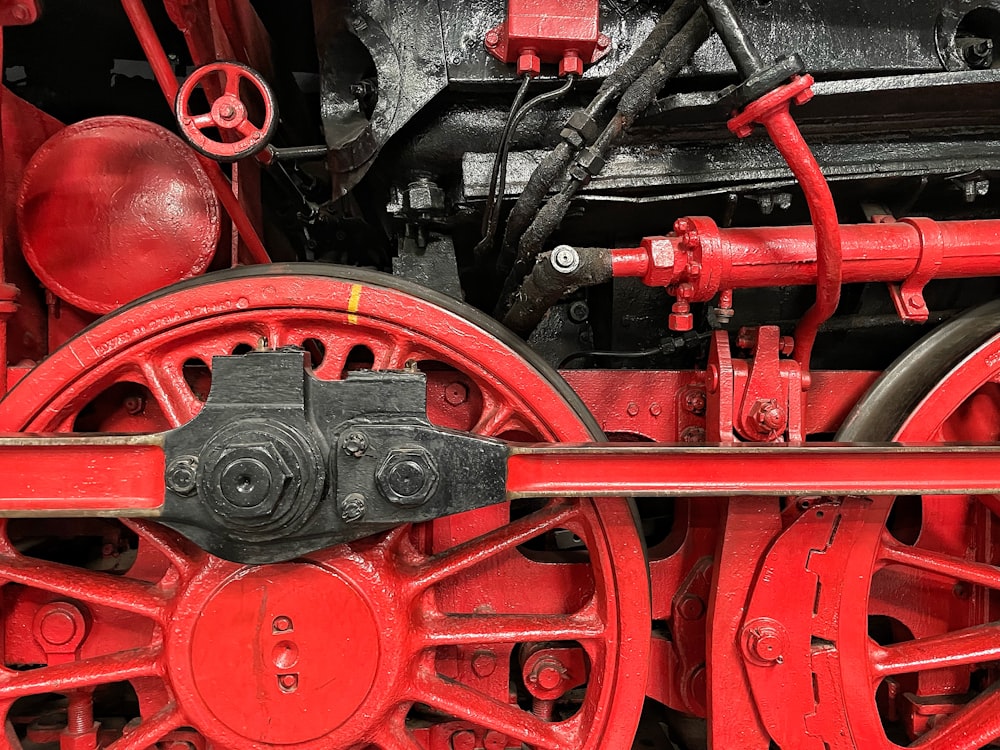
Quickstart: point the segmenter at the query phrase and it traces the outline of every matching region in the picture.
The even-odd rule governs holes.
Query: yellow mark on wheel
[[[357,325],[358,321],[358,317],[356,314],[359,308],[361,295],[363,287],[360,285],[356,284],[351,287],[348,306],[348,323],[352,325]]]

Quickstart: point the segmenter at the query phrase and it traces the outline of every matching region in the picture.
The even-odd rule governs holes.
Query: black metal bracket
[[[418,371],[354,372],[341,381],[320,381],[309,373],[301,350],[282,350],[214,358],[212,390],[202,411],[191,422],[165,435],[167,492],[160,520],[215,555],[243,563],[266,563],[290,559],[339,543],[350,542],[402,524],[420,522],[504,501],[508,447],[502,442],[436,427],[427,420],[425,376]]]

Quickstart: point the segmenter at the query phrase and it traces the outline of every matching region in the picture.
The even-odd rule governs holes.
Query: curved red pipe
[[[840,300],[843,270],[843,258],[841,234],[836,208],[828,183],[789,110],[790,103],[786,101],[783,106],[772,110],[759,119],[802,187],[810,212],[817,241],[817,298],[815,303],[806,313],[796,329],[794,356],[803,371],[803,384],[807,386],[811,355],[820,326],[835,314]]]

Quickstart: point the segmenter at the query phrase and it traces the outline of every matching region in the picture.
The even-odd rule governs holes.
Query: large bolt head
[[[213,478],[216,492],[231,508],[233,515],[250,516],[266,515],[278,504],[293,478],[293,473],[278,450],[268,442],[231,445],[221,453]]]
[[[440,477],[435,460],[427,450],[420,446],[414,445],[391,449],[382,460],[377,468],[375,478],[381,493],[392,503],[406,507],[418,506],[426,502],[436,490]]]

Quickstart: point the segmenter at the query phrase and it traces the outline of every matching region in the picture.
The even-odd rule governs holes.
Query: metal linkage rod
[[[773,496],[969,495],[1000,494],[1000,445],[813,444],[807,445],[670,446],[645,444],[597,443],[574,445],[548,444],[509,444],[506,463],[506,499],[529,497],[612,497],[617,496],[694,497],[745,495]],[[164,436],[103,436],[20,435],[0,437],[0,516],[92,515],[105,516],[157,516],[166,494]],[[502,501],[491,494],[482,504]],[[181,480],[172,475],[171,487]]]
[[[156,515],[165,498],[165,457],[161,435],[141,436],[52,436],[21,435],[0,438],[0,517],[59,515],[145,516]]]
[[[993,494],[1000,483],[1000,446],[819,445],[795,446],[788,445],[712,447],[669,446],[642,444],[512,446],[508,461],[507,498],[623,496],[692,497],[744,495],[777,496],[851,496],[945,494],[966,495]]]

